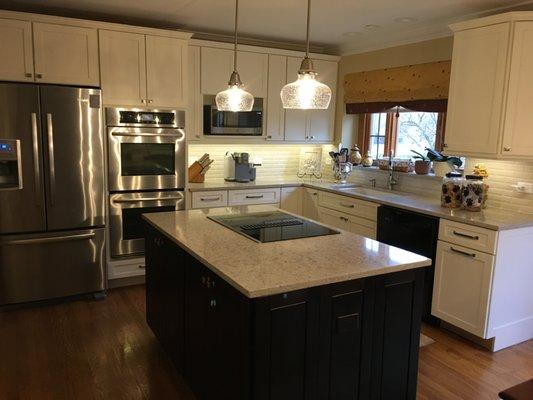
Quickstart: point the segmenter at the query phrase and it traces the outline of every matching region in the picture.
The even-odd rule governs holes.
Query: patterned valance
[[[344,100],[348,110],[348,105],[360,105],[368,103],[387,103],[391,105],[412,102],[432,100],[446,100],[448,96],[451,64],[450,60],[392,68],[347,74],[345,78],[344,86],[345,96]],[[351,107],[355,109],[360,107]]]

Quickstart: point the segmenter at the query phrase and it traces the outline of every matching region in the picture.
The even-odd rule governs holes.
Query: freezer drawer
[[[103,228],[73,231],[31,235],[17,235],[0,237],[0,305],[34,301],[102,291],[105,287],[104,240],[105,236]]]

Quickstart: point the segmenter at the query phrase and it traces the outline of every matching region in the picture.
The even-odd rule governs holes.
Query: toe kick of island
[[[155,228],[146,223],[146,316],[148,324],[166,352],[199,400],[357,400],[372,399],[395,400],[416,398],[418,359],[423,290],[423,268],[419,268],[256,298],[248,298]]]

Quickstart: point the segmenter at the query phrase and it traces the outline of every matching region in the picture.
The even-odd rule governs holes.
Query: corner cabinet
[[[101,77],[104,101],[105,105],[146,106],[168,108],[181,108],[187,106],[187,100],[188,41],[184,39],[146,35],[135,33],[100,30],[100,53]]]
[[[533,117],[530,111],[533,100],[533,80],[531,72],[533,65],[533,12],[504,14],[456,24],[450,27],[455,31],[446,131],[445,148],[447,154],[469,155],[502,158],[533,158]]]
[[[147,316],[149,325],[199,400],[327,400],[352,399],[415,400],[416,392],[423,279],[423,269],[413,270],[322,286],[252,299],[246,297],[176,244],[147,224],[146,294]]]

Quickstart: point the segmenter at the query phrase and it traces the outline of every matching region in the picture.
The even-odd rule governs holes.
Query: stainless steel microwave
[[[203,113],[204,117],[204,135],[217,136],[262,136],[263,132],[263,98],[255,98],[254,105],[252,111],[246,112],[239,112],[219,111],[214,101],[214,96],[205,96]]]

